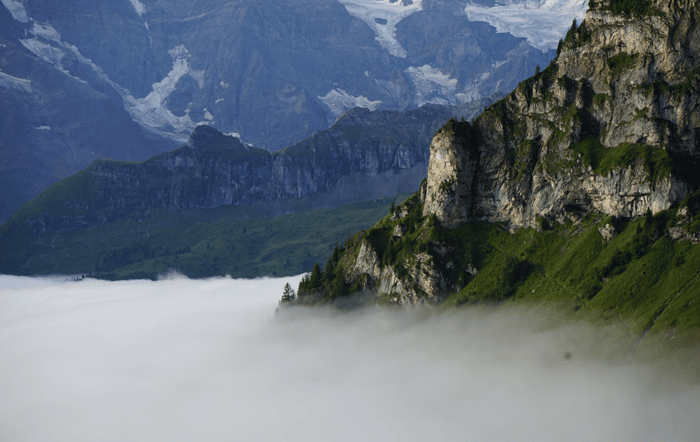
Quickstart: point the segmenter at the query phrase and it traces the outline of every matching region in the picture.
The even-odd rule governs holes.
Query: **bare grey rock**
[[[608,242],[612,240],[615,236],[617,236],[616,230],[613,225],[607,224],[605,226],[597,228],[599,232],[606,242]]]
[[[700,85],[694,71],[700,64],[698,53],[698,30],[684,34],[672,31],[695,13],[691,2],[678,2],[664,8],[668,15],[643,17],[616,17],[607,12],[592,10],[573,38],[567,40],[560,55],[546,71],[522,83],[506,98],[483,114],[472,124],[452,121],[439,132],[432,142],[427,184],[424,197],[424,215],[434,215],[445,227],[455,227],[470,220],[484,220],[509,223],[510,227],[535,227],[538,216],[563,221],[572,213],[598,212],[625,218],[641,217],[647,210],[656,213],[677,203],[692,190],[688,177],[674,173],[666,164],[684,162],[686,166],[697,165],[700,158],[700,96],[694,92]],[[622,160],[610,159],[604,166],[597,163],[609,148],[627,152]]]
[[[670,2],[654,1],[663,15],[619,17],[599,10],[590,10],[585,22],[564,43],[560,55],[548,69],[521,83],[511,94],[487,110],[472,123],[452,120],[437,132],[431,143],[428,175],[419,192],[425,228],[436,220],[444,228],[454,228],[471,221],[503,222],[503,228],[540,227],[538,219],[572,221],[575,233],[580,231],[582,218],[592,212],[630,220],[671,208],[696,189],[700,142],[700,43],[700,11],[695,2],[685,0]],[[428,302],[463,288],[445,276],[456,269],[454,260],[447,258],[450,244],[430,243],[430,253],[418,253],[400,263],[402,280],[391,265],[379,266],[365,278],[398,303]],[[681,208],[678,225],[671,227],[667,235],[674,239],[700,243],[700,234],[690,233],[687,228],[692,219],[687,209]],[[598,230],[604,241],[611,241],[617,233],[610,222]],[[479,271],[470,264],[462,272],[475,277]],[[356,281],[357,274],[347,274],[348,281]],[[370,254],[369,243],[362,251]]]
[[[685,228],[678,226],[669,228],[668,233],[669,237],[677,241],[688,241],[694,244],[700,244],[700,234],[688,232]]]

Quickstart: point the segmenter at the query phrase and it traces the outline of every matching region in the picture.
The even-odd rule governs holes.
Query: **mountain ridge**
[[[248,145],[207,125],[198,126],[182,147],[138,163],[99,159],[80,172],[60,181],[20,208],[14,216],[0,227],[0,249],[3,272],[20,272],[27,253],[15,253],[19,249],[34,249],[34,254],[46,255],[47,269],[55,267],[49,262],[54,251],[44,239],[48,236],[69,232],[105,231],[129,220],[145,221],[162,217],[165,210],[178,219],[185,212],[197,211],[203,215],[222,206],[232,218],[254,216],[272,217],[316,209],[330,209],[358,202],[386,198],[415,191],[426,174],[429,142],[435,131],[449,118],[456,114],[472,119],[493,99],[478,101],[462,108],[428,105],[403,113],[392,111],[372,111],[358,108],[345,112],[330,129],[317,132],[304,141],[274,153]],[[157,236],[156,230],[170,228],[153,224],[150,235]],[[87,274],[94,270],[91,266],[82,271]],[[42,271],[37,263],[32,272]]]
[[[243,144],[238,138],[226,135],[207,125],[197,126],[186,144],[174,151],[158,155],[139,163],[104,160],[95,161],[83,171],[58,183],[55,190],[50,189],[19,210],[26,215],[61,218],[64,228],[69,228],[71,215],[76,218],[75,228],[85,228],[86,224],[107,222],[128,215],[133,211],[146,211],[152,208],[192,208],[209,209],[224,205],[248,205],[256,202],[267,203],[277,200],[300,199],[321,191],[328,191],[340,184],[341,177],[361,174],[370,180],[383,173],[400,174],[427,162],[427,146],[433,133],[454,110],[431,105],[401,114],[391,111],[370,111],[366,109],[355,109],[344,113],[330,129],[317,132],[306,140],[274,153]],[[417,187],[421,179],[415,179],[387,192],[380,189],[374,198],[393,196]],[[346,199],[362,198],[347,190]],[[337,202],[328,201],[329,207],[347,201]],[[46,222],[55,228],[57,223]]]
[[[0,164],[0,222],[8,218],[16,209],[56,181],[79,171],[95,159],[139,161],[182,145],[197,124],[210,124],[225,133],[239,134],[243,141],[274,152],[304,139],[317,130],[326,130],[341,113],[354,107],[403,111],[428,103],[459,105],[510,87],[552,58],[554,48],[538,50],[524,39],[500,32],[485,22],[471,22],[465,14],[462,0],[425,0],[413,3],[361,1],[366,10],[358,18],[339,0],[281,2],[277,0],[192,0],[96,1],[2,0],[0,7],[0,104],[9,111],[0,114],[0,148],[3,154]],[[390,39],[406,52],[405,58],[394,55],[376,39],[395,27]],[[377,24],[374,18],[390,19],[386,26]]]

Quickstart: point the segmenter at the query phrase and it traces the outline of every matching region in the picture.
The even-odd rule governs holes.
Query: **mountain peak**
[[[698,73],[700,32],[695,24],[698,9],[693,2],[679,0],[669,5],[648,1],[611,1],[598,3],[579,27],[573,24],[550,66],[524,81],[508,96],[491,107],[466,129],[471,134],[467,143],[454,137],[450,125],[433,139],[427,185],[424,189],[425,215],[434,214],[443,225],[453,227],[475,220],[503,221],[514,227],[536,227],[538,219],[543,217],[561,222],[593,212],[632,219],[667,209],[679,203],[699,183],[691,171],[700,160],[699,97],[700,77]]]
[[[227,141],[241,144],[239,139],[224,134],[210,125],[198,125],[193,131],[188,140],[187,145],[195,149],[200,149],[217,144],[222,141]]]
[[[443,306],[471,303],[501,303],[512,298],[520,305],[554,299],[575,303],[574,312],[600,312],[602,317],[632,314],[642,336],[660,324],[659,317],[677,297],[676,311],[685,311],[698,294],[695,288],[684,293],[688,300],[680,301],[681,289],[667,290],[671,280],[686,288],[697,275],[697,266],[680,270],[690,249],[682,242],[700,243],[699,223],[700,103],[700,35],[697,0],[616,1],[598,2],[580,26],[573,23],[553,62],[485,111],[473,123],[450,120],[431,141],[428,174],[419,191],[368,230],[353,236],[330,258],[321,275],[301,280],[296,301],[305,305],[321,302],[343,306],[348,293],[366,293],[381,303],[409,304],[443,302]],[[665,323],[675,330],[680,320]],[[640,285],[640,274],[649,284]]]

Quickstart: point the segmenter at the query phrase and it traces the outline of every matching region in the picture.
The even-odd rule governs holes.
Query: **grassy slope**
[[[622,232],[609,242],[604,241],[597,228],[610,223],[612,219],[601,216],[590,216],[577,227],[571,224],[557,225],[548,231],[538,232],[533,229],[522,229],[512,234],[497,227],[481,224],[465,226],[446,235],[451,241],[475,242],[483,251],[478,275],[470,280],[466,287],[451,296],[445,303],[462,304],[486,300],[483,295],[491,293],[508,279],[515,290],[509,294],[508,301],[529,303],[552,302],[566,306],[580,318],[604,320],[620,319],[636,333],[643,333],[653,328],[683,327],[700,329],[700,306],[692,300],[700,301],[700,279],[697,274],[700,267],[700,248],[687,242],[676,242],[665,236],[653,240],[654,234],[644,228],[644,220],[617,224]],[[640,256],[626,255],[640,239],[650,241]],[[507,264],[513,264],[513,259],[524,264],[520,273],[514,276],[508,274]]]
[[[334,210],[318,210],[273,218],[257,215],[246,209],[251,218],[241,219],[242,209],[236,207],[191,211],[154,210],[147,218],[124,220],[79,231],[56,231],[45,233],[31,240],[31,244],[25,252],[30,258],[19,274],[76,274],[97,272],[97,276],[112,279],[151,278],[173,269],[194,278],[228,274],[234,277],[254,277],[266,275],[294,275],[310,270],[314,263],[324,261],[336,242],[342,242],[348,234],[369,227],[389,209],[391,199],[373,201],[348,205]]]
[[[583,320],[601,325],[616,324],[625,328],[633,336],[647,336],[653,338],[673,337],[677,345],[694,345],[700,335],[700,245],[671,240],[665,233],[680,220],[675,209],[632,221],[618,220],[598,214],[590,214],[579,222],[550,225],[546,222],[544,230],[520,229],[512,233],[504,229],[502,225],[483,222],[471,223],[455,229],[445,229],[420,216],[422,206],[414,203],[412,212],[404,219],[393,221],[387,215],[363,235],[378,252],[383,265],[391,265],[401,274],[408,274],[401,270],[416,252],[430,251],[436,268],[452,281],[459,281],[462,288],[449,295],[442,303],[441,308],[495,303],[500,304],[552,307],[574,320]],[[341,259],[341,265],[348,265],[347,256],[355,256],[361,242],[360,234],[344,245],[351,252]],[[399,223],[408,226],[423,226],[408,230],[402,239],[389,240],[395,227]],[[598,229],[613,225],[618,234],[608,243]],[[479,269],[474,277],[465,271],[469,264]],[[689,207],[694,204],[695,195],[686,201]]]

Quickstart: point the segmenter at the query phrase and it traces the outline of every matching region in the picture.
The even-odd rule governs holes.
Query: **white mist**
[[[370,441],[694,441],[700,438],[700,387],[664,377],[651,366],[607,362],[596,355],[599,346],[614,346],[583,325],[547,329],[527,314],[478,310],[436,315],[421,311],[380,310],[342,315],[303,309],[276,317],[274,312],[286,281],[296,286],[300,278],[245,280],[217,279],[196,282],[179,277],[157,282],[135,281],[113,283],[89,280],[74,282],[1,276],[0,285],[0,441],[44,441]]]

